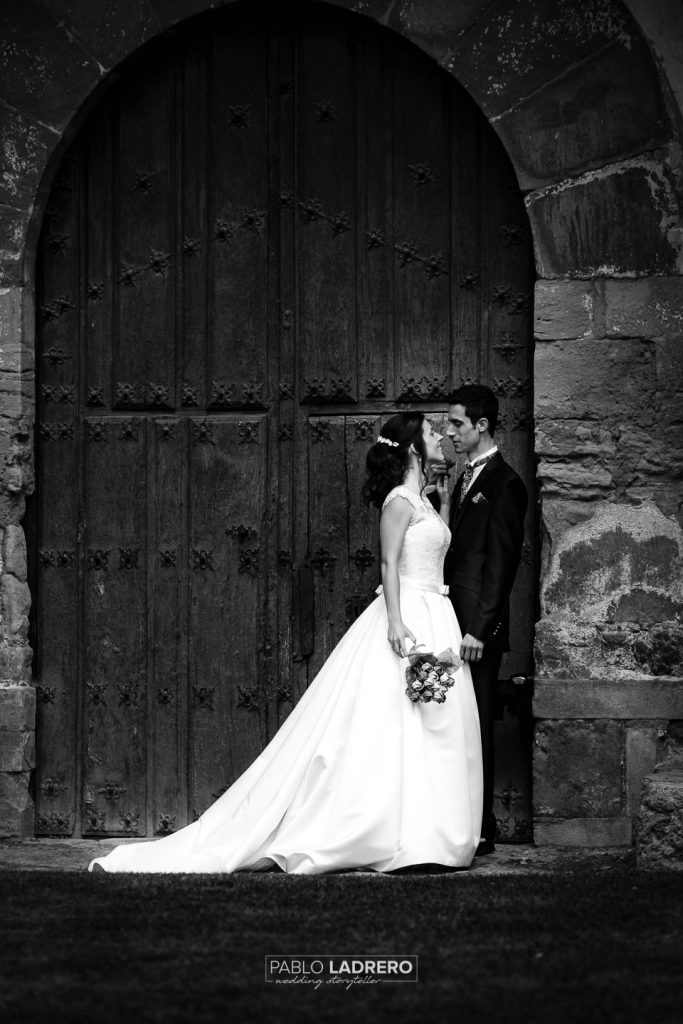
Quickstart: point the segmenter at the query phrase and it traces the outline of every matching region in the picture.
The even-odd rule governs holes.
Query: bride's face
[[[433,427],[426,417],[423,423],[423,437],[425,448],[427,463],[441,462],[445,458],[441,450],[440,445],[443,435],[439,434]]]

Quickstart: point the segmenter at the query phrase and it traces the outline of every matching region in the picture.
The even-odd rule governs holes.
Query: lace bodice
[[[448,527],[426,498],[422,498],[404,485],[400,485],[389,492],[383,504],[383,510],[391,500],[399,499],[408,501],[413,509],[400,556],[398,566],[399,576],[433,585],[441,585],[443,581],[443,563],[450,541],[451,534]]]

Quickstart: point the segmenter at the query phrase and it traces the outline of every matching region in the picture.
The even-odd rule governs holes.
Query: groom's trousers
[[[496,820],[493,808],[495,762],[494,739],[496,694],[498,677],[503,652],[495,646],[485,645],[481,661],[469,663],[472,674],[473,684],[479,713],[482,747],[484,791],[483,810],[482,839],[494,841],[496,832]]]

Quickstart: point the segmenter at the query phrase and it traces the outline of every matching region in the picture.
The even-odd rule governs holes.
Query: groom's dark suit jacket
[[[462,634],[470,634],[489,647],[502,651],[509,650],[509,597],[520,560],[524,533],[524,522],[527,506],[527,493],[523,481],[498,452],[482,469],[469,489],[460,508],[458,504],[462,481],[460,477],[454,490],[450,522],[452,537],[445,563],[444,574]]]

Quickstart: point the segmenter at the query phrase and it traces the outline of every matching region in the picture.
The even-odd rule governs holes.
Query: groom
[[[477,854],[493,853],[497,819],[493,812],[495,691],[503,652],[509,649],[509,598],[519,563],[523,542],[527,497],[525,486],[518,474],[505,462],[494,441],[498,412],[498,400],[490,388],[480,385],[466,385],[450,393],[447,436],[451,439],[457,453],[467,454],[468,464],[456,483],[451,500],[450,525],[452,536],[444,567],[445,582],[463,635],[460,654],[470,665],[479,712],[484,770],[484,798],[482,838]]]

